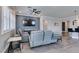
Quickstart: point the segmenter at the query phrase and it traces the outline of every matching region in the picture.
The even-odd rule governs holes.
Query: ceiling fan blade
[[[33,9],[33,12],[36,12],[37,9]]]

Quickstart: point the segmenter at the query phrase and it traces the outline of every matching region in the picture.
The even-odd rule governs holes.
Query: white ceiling
[[[75,15],[74,9],[75,10],[77,10],[77,14],[79,14],[79,6],[30,6],[33,8],[38,8],[36,9],[41,10],[41,13],[46,16],[57,17],[66,17]],[[17,6],[16,8],[19,12],[20,8],[21,10],[24,9],[22,10],[26,12],[27,6],[18,6],[20,7]]]

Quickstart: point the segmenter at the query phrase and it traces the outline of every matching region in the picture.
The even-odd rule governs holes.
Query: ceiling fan
[[[40,10],[33,8],[29,6],[28,9],[29,7],[30,11],[36,15],[36,14],[40,14],[42,12]]]
[[[34,9],[33,8],[33,12],[36,14],[40,14],[42,12],[40,10]]]

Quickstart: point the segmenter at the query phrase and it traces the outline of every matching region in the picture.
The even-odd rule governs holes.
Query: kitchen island
[[[68,30],[69,34],[69,38],[70,37],[74,39],[79,39],[79,28],[74,28],[76,29],[69,28]]]

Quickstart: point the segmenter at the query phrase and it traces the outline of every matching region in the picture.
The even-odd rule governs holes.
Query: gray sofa
[[[57,43],[58,37],[57,39],[57,35],[56,37],[52,31],[32,31],[29,39],[30,46],[31,48],[34,47],[42,45],[44,45],[52,43]]]
[[[19,42],[25,42],[25,43],[29,41],[29,36],[28,32],[24,32],[20,29],[17,30],[19,31],[17,31],[19,36],[23,37],[21,38],[23,39]]]

